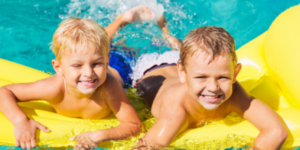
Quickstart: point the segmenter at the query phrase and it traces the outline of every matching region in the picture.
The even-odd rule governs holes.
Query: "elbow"
[[[136,122],[138,123],[131,122],[129,126],[130,131],[130,135],[127,135],[129,136],[127,137],[132,136],[139,134],[141,131],[141,122]]]
[[[3,87],[0,87],[0,93],[2,96],[3,91],[4,93],[6,89],[5,86],[1,86]]]
[[[9,92],[11,91],[7,89],[6,86],[2,86],[1,88],[0,86],[0,96],[1,96],[0,100],[5,99],[3,97],[10,94]]]
[[[6,87],[8,86],[4,86],[0,87],[0,95],[6,95],[10,93],[11,91]]]
[[[288,136],[288,130],[283,126],[279,126],[275,127],[271,129],[271,133],[270,136],[274,138],[271,139],[275,140],[272,142],[275,142],[274,145],[282,145],[284,143]]]
[[[136,135],[140,133],[141,131],[141,123],[136,123],[134,128],[132,132],[132,135]]]
[[[285,143],[283,142],[287,139],[288,135],[288,130],[284,127],[279,127],[275,129],[276,131],[275,136],[278,137],[278,141],[279,139],[281,143]]]

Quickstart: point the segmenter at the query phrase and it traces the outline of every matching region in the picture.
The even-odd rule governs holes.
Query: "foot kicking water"
[[[136,6],[124,13],[124,15],[123,20],[127,22],[140,21],[147,21],[156,20],[156,18],[159,17],[155,15],[155,14],[151,9],[144,5],[140,5]]]

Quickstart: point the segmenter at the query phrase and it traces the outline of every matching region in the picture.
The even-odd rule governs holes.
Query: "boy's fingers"
[[[24,142],[20,142],[22,150],[23,149],[27,148],[26,147],[26,144]]]
[[[71,140],[71,141],[76,139],[77,138],[77,134],[76,136],[70,138],[69,140]]]
[[[15,146],[18,147],[20,147],[20,142],[16,140],[15,142]]]
[[[83,145],[79,143],[76,145],[77,150],[78,149],[84,149]]]
[[[37,125],[38,129],[39,129],[45,132],[49,132],[50,130],[46,127],[43,125],[39,123]]]
[[[27,143],[26,141],[26,146],[27,150],[31,149],[31,142],[29,140]]]
[[[36,145],[36,143],[35,139],[32,139],[31,142],[31,146],[33,149]]]

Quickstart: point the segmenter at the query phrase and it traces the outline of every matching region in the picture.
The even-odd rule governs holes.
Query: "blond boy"
[[[144,73],[140,79],[138,78],[139,72],[134,71],[134,82],[136,82],[138,92],[141,93],[151,108],[152,115],[157,118],[157,122],[153,126],[146,134],[144,138],[139,140],[138,145],[134,148],[138,149],[151,146],[155,148],[162,148],[169,145],[175,136],[188,129],[197,127],[197,124],[206,121],[219,119],[223,118],[233,111],[244,117],[260,130],[260,134],[256,138],[252,148],[263,149],[278,149],[285,140],[287,136],[287,132],[285,124],[278,114],[261,101],[250,96],[235,79],[241,69],[241,64],[237,64],[237,58],[235,52],[234,40],[231,35],[222,28],[214,27],[202,27],[191,31],[185,38],[182,45],[180,53],[178,52],[177,56],[178,64],[175,60],[175,55],[168,57],[163,54],[159,56],[157,60],[152,60],[148,63],[139,59],[138,61],[147,64],[154,62],[154,66],[142,69],[136,69]],[[146,59],[146,55],[141,57]]]
[[[71,18],[61,23],[53,37],[53,51],[56,57],[52,62],[56,74],[48,78],[31,83],[25,83],[8,85],[0,88],[0,111],[14,124],[15,145],[29,149],[35,147],[36,143],[35,135],[36,129],[40,129],[45,132],[50,131],[45,126],[33,120],[29,119],[26,115],[20,108],[17,103],[26,101],[43,99],[51,104],[57,113],[70,117],[75,117],[87,119],[100,119],[113,113],[122,124],[114,128],[90,132],[83,133],[72,138],[77,140],[76,148],[93,149],[102,141],[113,139],[123,139],[138,133],[140,130],[140,120],[136,112],[127,98],[120,83],[116,78],[119,77],[117,71],[108,66],[109,38],[104,28],[103,28],[95,22],[87,19]],[[113,30],[123,23],[117,19],[115,23],[107,27],[109,30]]]

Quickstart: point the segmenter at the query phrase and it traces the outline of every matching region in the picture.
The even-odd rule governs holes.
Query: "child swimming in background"
[[[118,15],[114,21],[105,28],[108,34],[109,40],[110,41],[112,41],[113,35],[118,31],[120,27],[124,26],[131,22],[138,21],[149,21],[153,20],[157,21],[158,26],[160,27],[163,33],[162,34],[163,38],[165,38],[169,43],[168,47],[169,46],[174,50],[179,49],[181,42],[180,40],[170,35],[170,33],[166,25],[167,23],[165,18],[163,14],[160,15],[162,16],[157,16],[151,9],[144,5],[138,5],[129,10],[123,14]],[[114,64],[115,62],[112,58],[109,63],[112,65],[110,66],[109,67],[109,73],[110,73],[116,77],[121,84],[122,86],[127,85],[127,86],[131,84],[131,79],[130,75],[132,72],[130,66],[126,65],[120,64],[120,61],[117,61],[117,64]],[[116,52],[112,51],[113,52],[109,54],[114,57]],[[121,65],[124,68],[120,68]],[[126,50],[126,47],[122,47],[125,48]],[[121,62],[122,63],[125,61]],[[123,69],[126,68],[125,70]]]
[[[287,137],[286,125],[278,114],[265,104],[259,100],[249,95],[236,80],[236,78],[241,69],[241,64],[237,63],[237,57],[235,51],[234,40],[232,36],[222,28],[214,27],[203,27],[192,30],[185,38],[182,44],[181,51],[176,51],[166,52],[160,56],[156,53],[142,55],[137,61],[136,67],[133,73],[133,85],[136,85],[137,90],[144,98],[146,103],[150,106],[152,115],[157,118],[156,122],[133,149],[157,149],[167,147],[176,136],[189,128],[195,128],[203,122],[225,118],[230,113],[234,111],[246,119],[259,129],[260,133],[254,141],[252,149],[279,149]]]
[[[102,141],[113,139],[123,139],[139,133],[141,125],[140,119],[124,93],[122,86],[128,84],[129,75],[122,75],[120,70],[114,69],[121,66],[109,66],[109,54],[112,58],[113,53],[109,51],[109,43],[112,39],[114,34],[120,27],[133,21],[150,20],[157,18],[147,6],[139,5],[120,15],[108,26],[105,29],[95,22],[87,19],[71,18],[62,22],[54,34],[53,39],[53,49],[56,59],[51,61],[56,74],[48,78],[31,83],[24,83],[8,85],[0,88],[0,110],[14,126],[15,146],[29,149],[36,146],[36,128],[49,133],[47,127],[33,120],[28,118],[18,105],[17,102],[22,102],[42,99],[50,103],[57,113],[66,116],[87,119],[102,119],[113,112],[121,124],[114,128],[90,132],[86,132],[71,138],[71,140],[76,140],[77,144],[74,148],[83,149],[93,149]],[[177,41],[176,38],[170,36],[165,24],[165,20],[163,16],[157,20],[165,35],[171,41]]]

